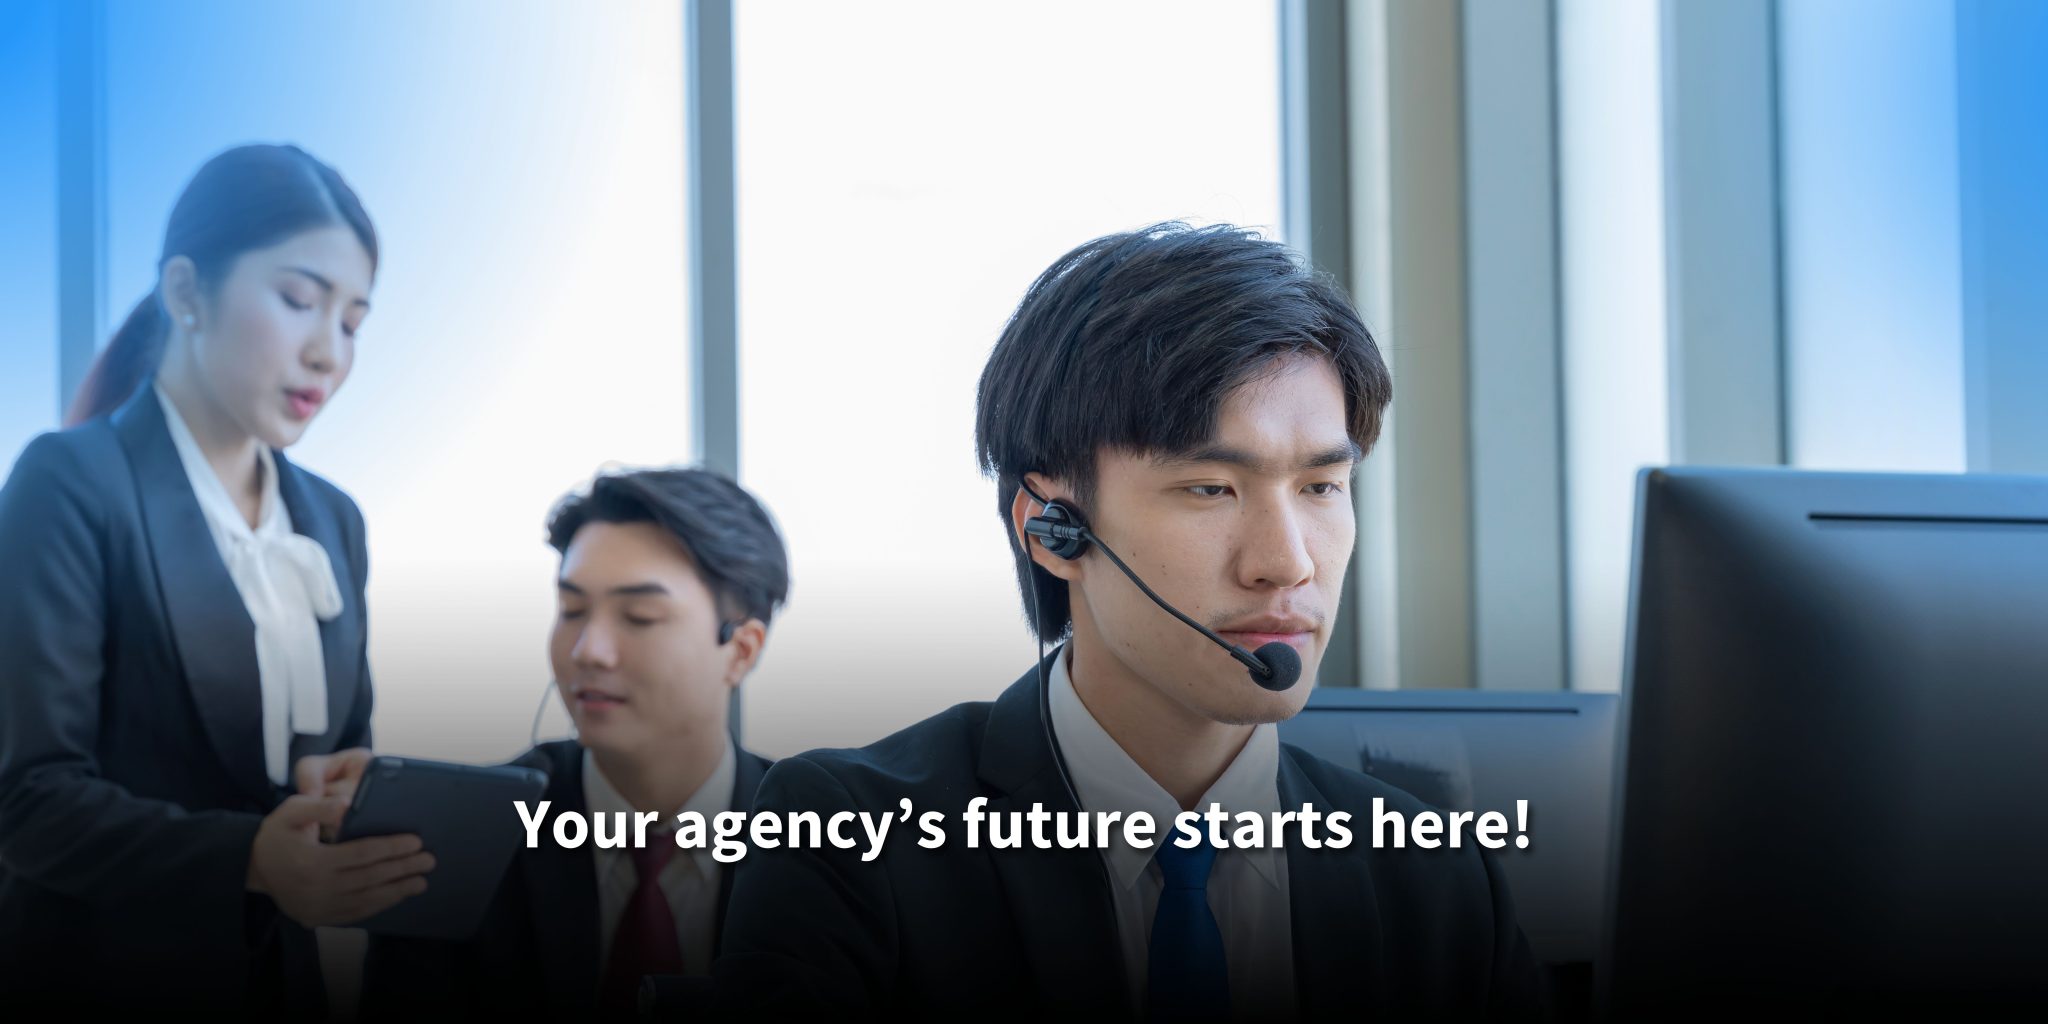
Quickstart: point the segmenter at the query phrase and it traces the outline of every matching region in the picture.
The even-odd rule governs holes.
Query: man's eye
[[[1343,492],[1343,483],[1326,481],[1313,483],[1308,486],[1309,492],[1317,496],[1330,496]]]
[[[1228,493],[1229,488],[1225,485],[1193,485],[1186,489],[1189,493],[1199,497],[1219,497]]]
[[[660,618],[631,615],[627,615],[623,618],[628,624],[637,627],[645,627],[655,625],[662,621]]]
[[[302,302],[297,299],[288,292],[279,292],[280,296],[287,305],[292,309],[296,311],[306,311],[312,308],[310,304]]]
[[[572,621],[580,619],[586,614],[583,609],[574,609],[564,608],[559,610],[558,617],[564,621]]]

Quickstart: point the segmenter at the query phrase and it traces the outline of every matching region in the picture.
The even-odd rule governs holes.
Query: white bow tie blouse
[[[317,541],[294,532],[289,513],[281,501],[274,456],[268,445],[258,445],[263,490],[256,528],[248,525],[170,399],[156,386],[169,431],[217,547],[253,623],[262,708],[263,744],[267,774],[275,784],[289,784],[292,733],[321,734],[328,730],[327,683],[318,622],[335,618],[342,611],[342,598],[328,553]]]

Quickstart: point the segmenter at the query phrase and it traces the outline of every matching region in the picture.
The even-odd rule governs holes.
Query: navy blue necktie
[[[1206,886],[1218,851],[1206,841],[1189,850],[1176,846],[1170,836],[1162,841],[1154,856],[1165,878],[1151,930],[1148,957],[1147,1018],[1157,1021],[1221,1019],[1229,1015],[1227,964],[1221,932],[1208,901]]]

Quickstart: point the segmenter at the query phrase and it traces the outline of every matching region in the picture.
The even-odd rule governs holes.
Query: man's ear
[[[179,255],[166,261],[160,273],[159,290],[162,303],[173,324],[188,331],[205,330],[205,312],[195,264],[189,257]]]
[[[736,689],[757,664],[765,648],[767,636],[766,626],[759,619],[749,618],[737,625],[734,629],[728,644],[731,650],[725,681],[729,688]]]
[[[1072,583],[1081,576],[1080,561],[1064,559],[1052,553],[1040,542],[1023,531],[1026,520],[1042,512],[1042,505],[1020,486],[1014,495],[1010,510],[1010,518],[1013,535],[1033,562],[1058,579]],[[1049,480],[1040,474],[1030,473],[1023,478],[1030,488],[1053,501],[1070,492],[1063,482]]]

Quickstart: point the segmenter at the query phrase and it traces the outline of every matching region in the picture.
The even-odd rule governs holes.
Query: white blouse
[[[156,386],[169,431],[218,550],[254,624],[262,710],[263,743],[267,774],[277,785],[289,784],[292,733],[320,735],[328,730],[327,689],[319,622],[337,617],[342,609],[341,595],[330,558],[319,542],[295,532],[280,496],[274,455],[268,445],[258,444],[262,489],[257,526],[252,530],[213,469],[171,400]]]

